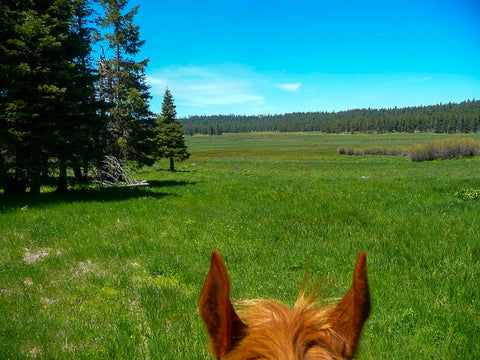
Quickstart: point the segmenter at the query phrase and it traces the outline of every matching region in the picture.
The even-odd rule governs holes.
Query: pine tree
[[[86,7],[88,0],[48,0],[41,2],[21,2],[13,1],[4,1],[0,8],[2,21],[0,35],[1,45],[0,68],[2,72],[0,99],[0,154],[2,158],[0,162],[0,174],[5,192],[24,192],[28,186],[31,193],[39,194],[44,177],[60,173],[58,180],[59,190],[65,190],[67,166],[77,161],[87,162],[91,159],[97,144],[92,141],[98,134],[102,125],[96,114],[94,100],[93,76],[85,62],[89,52],[90,40],[75,23],[74,14],[78,14],[76,7]]]
[[[10,1],[4,3],[7,17],[7,32],[2,34],[2,57],[2,95],[0,121],[5,127],[1,135],[1,142],[7,163],[5,192],[24,192],[26,187],[30,186],[30,193],[40,193],[41,177],[47,175],[53,162],[48,161],[61,141],[62,135],[56,126],[65,114],[64,99],[68,90],[64,83],[70,70],[68,47],[63,46],[68,38],[68,30],[71,18],[71,10],[70,2],[65,0],[30,3]]]
[[[15,23],[14,18],[14,13],[7,1],[0,4],[0,70],[2,74],[0,77],[0,188],[5,188],[7,181],[12,181],[9,177],[9,169],[13,171],[14,157],[14,146],[13,137],[11,133],[11,125],[9,125],[6,112],[9,107],[12,106],[8,87],[12,85],[8,75],[12,70],[12,56],[10,47],[7,42],[11,39],[14,32]]]
[[[105,15],[99,19],[102,27],[111,31],[103,36],[113,57],[107,58],[104,53],[99,63],[99,91],[101,99],[110,105],[107,114],[109,118],[108,131],[108,152],[121,160],[134,160],[141,164],[153,165],[153,131],[155,120],[147,102],[151,99],[146,82],[145,68],[149,62],[148,58],[142,61],[135,61],[134,57],[140,50],[145,41],[140,40],[139,27],[133,24],[133,17],[137,14],[139,5],[123,15],[129,0],[103,0],[99,3],[105,10]]]
[[[90,165],[97,165],[103,158],[105,144],[106,118],[99,115],[98,110],[102,104],[96,99],[95,90],[95,84],[97,77],[93,64],[93,60],[90,56],[95,30],[92,26],[93,16],[93,11],[91,7],[91,0],[72,0],[72,17],[68,31],[68,38],[64,45],[68,52],[68,69],[60,74],[67,90],[62,105],[65,110],[60,122],[56,126],[61,137],[57,149],[58,154],[54,154],[59,162],[59,174],[57,191],[63,191],[67,189],[66,175],[68,166],[73,167],[76,180],[81,180],[86,177]]]
[[[174,164],[174,160],[179,161],[185,161],[190,155],[187,150],[182,125],[178,119],[176,119],[176,108],[173,97],[169,89],[167,88],[164,95],[161,114],[157,116],[156,143],[158,144],[157,155],[160,157],[168,158],[170,163],[170,171],[175,171]]]

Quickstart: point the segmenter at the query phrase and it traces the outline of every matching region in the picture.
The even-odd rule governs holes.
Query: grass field
[[[206,332],[197,311],[198,295],[208,270],[210,253],[214,249],[223,253],[231,278],[233,299],[275,298],[292,305],[300,288],[307,257],[311,257],[310,280],[326,279],[325,297],[341,297],[349,287],[357,253],[366,250],[373,305],[373,311],[364,331],[358,359],[480,359],[480,201],[464,201],[453,194],[463,188],[480,189],[480,157],[416,163],[405,157],[337,155],[336,150],[341,145],[372,146],[411,145],[452,136],[424,134],[360,135],[282,134],[255,134],[227,134],[217,137],[199,136],[187,138],[192,157],[173,173],[165,171],[167,164],[139,172],[138,179],[148,179],[151,187],[107,190],[75,190],[63,195],[45,191],[40,196],[0,197],[0,359],[79,359],[106,358],[131,359],[208,359]],[[469,137],[479,140],[480,134]]]

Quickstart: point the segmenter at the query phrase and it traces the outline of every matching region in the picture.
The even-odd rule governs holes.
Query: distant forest
[[[470,133],[480,131],[480,101],[468,100],[458,104],[453,103],[425,106],[383,109],[359,109],[337,112],[298,112],[279,115],[260,115],[250,116],[232,115],[192,116],[181,119],[185,133],[189,135],[200,134],[218,135],[225,133],[268,131],[287,132],[320,131],[326,133],[370,133],[411,132],[458,133]]]

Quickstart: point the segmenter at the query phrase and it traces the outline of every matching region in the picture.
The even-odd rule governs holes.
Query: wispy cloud
[[[284,84],[279,84],[275,85],[276,87],[281,89],[287,91],[293,92],[298,91],[301,86],[301,83],[282,83]]]
[[[193,66],[177,66],[164,68],[147,77],[147,82],[150,83],[152,95],[162,96],[167,86],[171,89],[177,103],[185,108],[206,108],[210,106],[235,105],[256,106],[264,102],[265,97],[258,92],[258,82],[260,81],[258,75],[247,67],[236,65],[218,65],[205,67]]]
[[[426,76],[422,77],[418,77],[411,80],[414,82],[427,82],[432,80],[432,77],[430,76]]]

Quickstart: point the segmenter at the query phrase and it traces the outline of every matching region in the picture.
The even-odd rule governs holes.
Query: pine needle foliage
[[[168,158],[170,163],[170,171],[175,171],[174,165],[174,161],[183,161],[189,158],[190,153],[188,153],[182,125],[176,117],[176,107],[174,103],[174,99],[169,89],[167,88],[164,95],[161,114],[157,116],[156,141],[158,145],[157,153],[158,157]]]

